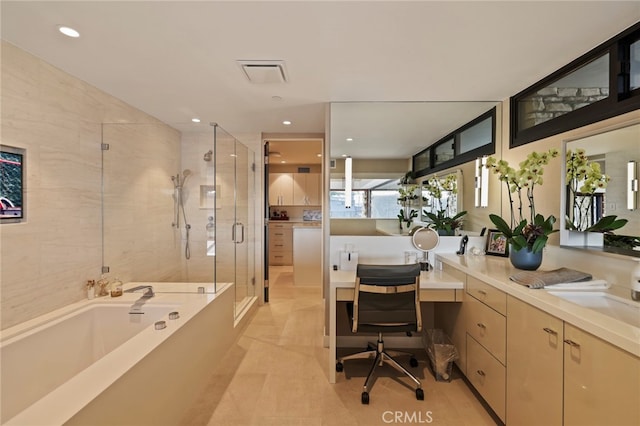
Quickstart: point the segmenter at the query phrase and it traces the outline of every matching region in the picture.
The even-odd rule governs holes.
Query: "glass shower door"
[[[255,246],[256,242],[254,229],[255,193],[254,153],[240,142],[220,128],[216,127],[215,143],[216,161],[216,186],[221,191],[220,198],[221,203],[216,209],[216,256],[215,277],[217,283],[234,282],[235,298],[235,312],[236,318],[248,306],[250,301],[255,298]]]

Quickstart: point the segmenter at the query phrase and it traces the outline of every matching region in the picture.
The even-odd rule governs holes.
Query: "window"
[[[380,219],[397,218],[400,207],[398,203],[399,191],[398,179],[354,179],[352,194],[352,208],[344,208],[345,193],[343,188],[344,184],[342,179],[331,179],[330,183],[331,187],[330,192],[330,218],[375,218]]]
[[[526,89],[511,98],[510,146],[514,147],[599,121],[640,108],[640,77],[640,23],[639,23]]]
[[[415,176],[422,176],[468,162],[478,157],[495,153],[495,139],[496,107],[490,110],[441,139],[428,148],[413,156],[412,161],[413,169]]]

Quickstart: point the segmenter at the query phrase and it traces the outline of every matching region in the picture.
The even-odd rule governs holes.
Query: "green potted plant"
[[[511,247],[510,254],[511,263],[518,269],[533,270],[537,269],[542,261],[542,250],[546,245],[550,234],[558,231],[552,227],[556,221],[555,215],[550,215],[546,218],[542,215],[536,213],[534,194],[535,187],[543,184],[543,176],[544,168],[551,159],[558,156],[558,150],[551,149],[543,153],[533,152],[528,155],[525,161],[521,162],[517,170],[509,166],[508,162],[504,160],[498,160],[493,157],[488,158],[486,167],[492,170],[507,187],[510,207],[510,221],[509,225],[500,215],[490,214],[490,219],[495,226],[506,238]],[[524,211],[528,203],[529,215]]]
[[[462,217],[468,212],[464,211],[452,213],[451,199],[457,194],[457,177],[455,172],[444,177],[433,177],[427,180],[423,187],[423,189],[429,192],[436,208],[435,214],[433,211],[423,210],[423,214],[428,217],[431,222],[429,226],[436,230],[441,236],[454,235],[456,230],[462,226],[463,222]]]
[[[414,181],[414,175],[412,171],[408,171],[398,182],[399,187],[398,192],[399,194],[397,202],[401,207],[397,216],[399,222],[400,230],[403,231],[403,225],[406,225],[406,229],[409,230],[413,221],[418,215],[418,211],[412,208],[417,202],[419,197],[416,191],[418,189],[418,185]]]

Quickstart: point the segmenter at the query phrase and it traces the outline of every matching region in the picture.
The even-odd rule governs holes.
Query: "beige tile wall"
[[[170,175],[178,171],[180,162],[180,133],[168,126],[74,77],[69,75],[8,43],[2,41],[2,91],[1,96],[2,144],[25,148],[27,152],[27,221],[17,224],[3,224],[0,229],[1,288],[0,301],[2,329],[85,298],[84,281],[100,277],[102,263],[101,162],[101,123],[152,123],[143,128],[127,129],[129,134],[107,154],[127,173],[110,181],[114,204],[113,211],[106,210],[114,218],[106,234],[129,235],[128,239],[112,246],[111,270],[125,280],[143,277],[166,277],[173,269],[170,263],[180,246],[170,226],[172,212]],[[149,228],[161,231],[163,235],[148,241]],[[151,248],[164,243],[161,256]],[[110,129],[121,133],[116,125]]]

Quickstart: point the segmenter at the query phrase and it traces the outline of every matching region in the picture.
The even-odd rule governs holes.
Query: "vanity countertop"
[[[572,303],[549,293],[543,289],[531,289],[509,280],[509,276],[517,271],[510,263],[508,258],[488,256],[460,256],[453,254],[438,254],[437,259],[450,266],[462,271],[483,281],[506,293],[515,297],[562,320],[572,324],[640,358],[640,328],[634,326],[612,317],[589,308]],[[614,286],[606,291],[620,297],[626,298],[632,303],[629,293]]]

